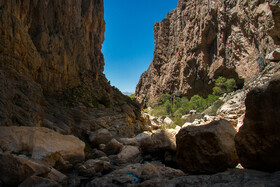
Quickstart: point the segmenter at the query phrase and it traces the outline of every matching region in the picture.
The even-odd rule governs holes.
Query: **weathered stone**
[[[154,25],[154,32],[155,44],[154,57],[147,71],[142,74],[136,89],[135,98],[141,103],[156,103],[162,94],[167,93],[175,95],[179,92],[183,95],[190,97],[196,94],[204,97],[212,93],[213,82],[220,76],[235,79],[239,88],[241,87],[245,80],[254,76],[263,70],[268,63],[265,59],[265,56],[273,51],[279,43],[280,17],[279,5],[275,5],[272,1],[234,1],[226,0],[214,1],[204,0],[200,1],[190,0],[178,0],[177,8],[168,13],[166,18]]]
[[[141,186],[141,182],[147,180],[160,178],[160,180],[168,179],[176,177],[180,177],[186,175],[180,170],[175,169],[171,168],[162,166],[164,165],[156,164],[142,164],[136,163],[138,164],[132,164],[120,169],[114,171],[109,174],[93,180],[90,183],[91,186],[114,186],[118,185],[122,186],[135,185],[139,184]]]
[[[168,117],[166,117],[163,122],[167,125],[170,126],[168,125],[172,125],[173,122],[172,119],[171,119]]]
[[[96,159],[101,157],[105,157],[106,155],[104,152],[97,149],[94,149],[91,154],[92,159]]]
[[[243,167],[247,168],[251,168],[260,170],[271,171],[276,171],[280,170],[280,162],[279,158],[280,154],[280,138],[279,140],[280,134],[280,76],[278,75],[269,82],[268,84],[261,87],[257,87],[250,91],[247,95],[245,102],[246,107],[246,111],[245,118],[243,124],[240,129],[235,138],[237,152],[241,163]]]
[[[210,186],[235,187],[244,186],[248,187],[255,186],[279,186],[280,179],[279,176],[280,172],[274,173],[266,173],[258,171],[242,169],[229,169],[228,171],[211,175],[193,175],[178,177],[172,179],[162,178],[153,178],[149,180],[144,181],[140,184],[134,186],[140,187],[143,186],[150,186],[157,187],[168,186],[172,187],[181,186],[195,187],[200,186]]]
[[[276,48],[275,50],[266,56],[266,59],[272,61],[280,61],[280,48]]]
[[[48,174],[51,170],[50,168],[43,165],[42,164],[38,164],[27,159],[10,154],[0,154],[0,179],[7,185],[17,185],[19,184],[27,178],[33,175],[43,175]]]
[[[197,126],[189,126],[181,129],[176,136],[177,150],[177,162],[179,167],[184,171],[188,173],[215,173],[226,170],[227,168],[231,168],[235,167],[238,163],[238,159],[235,148],[234,138],[236,131],[233,127],[228,121],[224,120],[220,120],[218,121],[213,121],[207,125]]]
[[[73,163],[85,160],[84,159],[84,153],[85,143],[73,136],[67,135],[62,135],[57,133],[52,130],[46,128],[40,127],[20,127],[13,126],[9,127],[0,127],[0,144],[3,149],[16,153],[26,152],[31,155],[32,158],[45,160],[46,161],[50,161],[51,165],[59,159],[50,159],[51,155],[59,152],[65,161],[68,161]]]
[[[154,134],[153,134],[149,137],[142,140],[141,139],[140,145],[142,152],[147,153],[152,153],[168,151],[169,150],[176,151],[176,139],[175,137],[178,132],[178,131],[171,129],[166,129]]]
[[[145,141],[145,140],[150,138],[151,135],[150,134],[152,133],[148,132],[143,132],[145,133],[141,133],[136,136],[137,137],[131,138],[121,138],[120,141],[122,143],[125,145],[140,146],[141,142]]]
[[[40,186],[49,187],[60,187],[61,185],[55,181],[50,179],[48,179],[36,176],[32,176],[28,178],[19,185],[19,187],[36,187]]]
[[[99,173],[107,172],[107,171],[111,169],[111,166],[108,158],[106,157],[102,157],[104,158],[94,159],[96,160],[90,159],[92,160],[87,160],[84,164],[80,165],[77,170],[78,170],[79,174],[79,175],[87,177],[91,177]]]
[[[132,159],[140,155],[140,151],[138,147],[137,146],[133,146],[127,145],[129,146],[124,146],[121,150],[119,154],[117,156],[117,161],[121,163],[126,163],[130,161]]]
[[[67,185],[67,181],[68,177],[62,173],[53,168],[52,168],[50,172],[48,173],[47,178],[53,181],[55,181],[60,184],[65,185],[63,186]]]
[[[106,129],[100,129],[94,132],[89,133],[89,139],[93,146],[97,146],[101,144],[105,144],[107,143],[113,138],[111,133]]]
[[[107,143],[105,148],[104,151],[107,155],[118,154],[122,148],[123,146],[123,144],[122,144],[115,139],[113,139]]]

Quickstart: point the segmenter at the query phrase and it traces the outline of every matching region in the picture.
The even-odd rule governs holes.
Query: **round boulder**
[[[105,144],[109,142],[113,137],[111,133],[106,129],[100,129],[94,132],[90,132],[89,135],[89,139],[92,145],[96,147],[100,145],[98,144]]]
[[[184,171],[188,173],[199,174],[208,174],[220,172],[226,170],[227,168],[231,168],[235,167],[238,163],[238,159],[235,148],[234,138],[236,131],[233,127],[230,122],[222,119],[218,121],[214,121],[206,125],[198,126],[189,126],[181,129],[177,135],[176,135],[177,153],[176,152],[178,166]]]

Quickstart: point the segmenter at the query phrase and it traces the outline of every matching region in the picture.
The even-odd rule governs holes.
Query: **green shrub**
[[[187,121],[185,120],[184,119],[175,117],[174,119],[173,117],[173,121],[174,121],[172,125],[173,128],[177,127],[175,126],[180,126],[180,127]]]
[[[206,97],[206,103],[207,107],[210,107],[219,97],[220,96],[209,94],[211,95],[208,95],[207,99]]]
[[[231,79],[227,79],[225,83],[226,90],[228,93],[233,91],[237,89],[236,81],[232,78]]]
[[[129,97],[132,99],[130,100],[135,100],[135,94],[131,94]]]
[[[237,90],[236,82],[233,78],[227,79],[224,77],[219,77],[215,82],[215,87],[213,89],[213,94],[216,95],[222,95],[222,94],[231,92],[235,90],[236,88]]]
[[[161,98],[163,103],[167,102],[165,101],[170,101],[171,99],[171,95],[169,94],[162,94]]]
[[[172,107],[169,100],[167,100],[164,104],[165,110],[167,114],[172,115]]]
[[[159,117],[160,116],[167,116],[168,114],[166,111],[165,107],[162,105],[158,105],[160,106],[157,106],[150,111],[150,115]]]

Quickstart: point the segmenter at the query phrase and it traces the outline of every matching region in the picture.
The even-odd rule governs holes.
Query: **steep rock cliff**
[[[132,103],[128,97],[124,96],[116,89],[110,86],[103,73],[104,65],[104,59],[101,50],[104,39],[105,26],[103,0],[71,0],[67,1],[57,0],[0,0],[0,99],[0,126],[18,125],[23,126],[43,126],[54,129],[65,134],[75,133],[80,136],[87,131],[95,130],[102,127],[110,129],[120,136],[130,136],[143,127],[143,121],[140,116],[140,111],[136,103]]]
[[[239,87],[243,87],[244,81],[260,73],[269,62],[264,58],[276,48],[276,44],[279,43],[279,16],[278,1],[257,0],[253,1],[222,0],[218,1],[205,0],[201,1],[188,0],[179,0],[176,9],[171,11],[163,21],[156,23],[154,27],[155,45],[154,58],[147,71],[143,73],[137,86],[136,91],[136,97],[139,102],[144,103],[155,101],[164,93],[168,93],[172,94],[179,93],[190,97],[195,94],[205,96],[211,93],[214,80],[219,76],[223,76],[233,78],[237,81]]]

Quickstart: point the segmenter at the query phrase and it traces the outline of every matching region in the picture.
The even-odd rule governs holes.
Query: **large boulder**
[[[152,153],[166,151],[176,151],[176,139],[175,137],[178,131],[177,131],[173,129],[167,129],[159,132],[155,133],[148,137],[140,141],[140,146],[143,152],[146,153]]]
[[[111,141],[107,143],[104,149],[104,152],[108,155],[118,154],[122,148],[123,146],[123,144],[122,144],[115,139],[112,139]]]
[[[84,163],[78,166],[77,171],[78,169],[79,175],[86,177],[91,177],[96,175],[110,170],[111,168],[111,166],[108,158],[106,157],[101,157],[103,158],[96,159],[92,159],[88,160]]]
[[[120,163],[126,163],[132,160],[133,159],[135,161],[139,159],[135,159],[140,155],[140,151],[138,147],[136,146],[131,146],[130,145],[122,147],[121,151],[120,152],[117,156],[117,162]]]
[[[236,148],[240,161],[243,167],[250,168],[267,171],[275,171],[280,170],[280,101],[280,74],[274,78],[266,85],[260,87],[256,87],[248,93],[245,101],[246,109],[246,113],[243,125],[240,129],[235,138]]]
[[[196,174],[201,173],[214,173],[226,170],[228,168],[232,168],[236,166],[238,162],[238,159],[235,148],[234,138],[236,131],[233,127],[230,122],[222,119],[218,121],[214,121],[206,125],[198,126],[189,126],[181,129],[176,136],[177,150],[177,163],[180,168],[184,171],[188,173],[192,173]]]
[[[11,186],[20,184],[23,181],[27,178],[33,175],[45,175],[47,174],[52,170],[44,165],[33,162],[25,158],[19,157],[15,155],[9,154],[0,154],[0,180],[4,182],[7,185],[11,185]]]
[[[75,137],[71,135],[63,135],[59,134],[52,130],[46,128],[40,127],[22,127],[13,126],[9,127],[0,127],[0,146],[3,150],[8,151],[15,153],[23,153],[30,156],[35,159],[39,159],[48,160],[59,152],[65,161],[72,163],[83,161],[85,156],[84,153],[85,143]]]
[[[109,142],[113,137],[111,133],[106,129],[100,129],[94,132],[90,132],[89,135],[89,139],[92,145],[96,147],[100,145],[101,144],[105,144]]]

